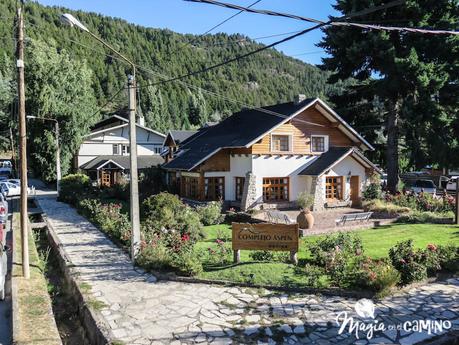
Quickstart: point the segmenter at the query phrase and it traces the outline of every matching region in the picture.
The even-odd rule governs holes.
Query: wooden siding
[[[340,147],[347,146],[352,146],[353,142],[343,133],[338,129],[336,124],[331,122],[315,108],[309,108],[290,121],[280,126],[262,138],[259,142],[252,145],[252,153],[257,154],[267,154],[271,153],[271,133],[288,134],[292,135],[293,149],[294,150],[288,153],[301,154],[311,154],[310,143],[310,135],[329,135],[329,146],[336,146]],[[317,126],[303,122],[295,121],[295,119],[316,123],[326,126],[326,127]]]
[[[215,171],[230,171],[230,151],[226,149],[223,149],[208,159],[197,168],[196,171],[204,172]]]

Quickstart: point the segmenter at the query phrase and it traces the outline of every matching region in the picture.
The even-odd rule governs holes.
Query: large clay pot
[[[314,223],[314,218],[312,214],[309,210],[302,210],[297,217],[296,221],[297,221],[298,224],[300,229],[310,229],[313,227]]]

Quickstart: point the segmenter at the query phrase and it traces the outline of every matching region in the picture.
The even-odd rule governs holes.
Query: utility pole
[[[131,242],[131,259],[134,261],[139,252],[140,242],[140,224],[139,205],[138,182],[137,155],[136,124],[136,89],[135,70],[135,66],[133,66],[133,75],[128,76],[129,104],[129,132],[130,154],[130,207],[132,231]]]
[[[28,220],[27,197],[27,154],[26,121],[25,98],[24,64],[24,22],[22,8],[22,2],[17,11],[18,27],[17,60],[18,76],[19,122],[20,167],[20,180],[21,184],[20,205],[20,220],[22,251],[22,265],[23,277],[28,280],[30,276],[29,265],[28,234]]]

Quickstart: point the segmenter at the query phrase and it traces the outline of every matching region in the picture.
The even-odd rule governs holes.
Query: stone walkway
[[[437,283],[413,289],[405,294],[388,298],[376,304],[376,319],[360,319],[353,308],[357,300],[306,294],[288,294],[265,290],[162,281],[133,267],[128,257],[99,231],[67,205],[49,198],[38,200],[57,234],[67,255],[80,274],[80,280],[90,287],[90,297],[95,303],[106,328],[114,339],[126,344],[335,344],[413,344],[435,336],[425,333],[397,330],[397,325],[407,322],[414,326],[417,320],[448,320],[440,324],[446,328],[459,329],[459,302],[457,294],[459,279],[452,279],[445,283]],[[384,325],[388,328],[394,326],[395,330],[375,331],[372,340],[366,341],[365,332],[358,332],[359,339],[347,328],[341,335],[335,320],[340,312],[345,312],[355,320],[370,325]]]

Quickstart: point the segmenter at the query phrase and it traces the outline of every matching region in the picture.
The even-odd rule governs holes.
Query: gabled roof
[[[116,165],[122,169],[129,170],[130,168],[130,156],[116,155],[103,155],[95,158],[81,166],[81,169],[86,170],[96,170],[101,168],[110,162]],[[164,162],[163,158],[158,155],[139,155],[137,158],[138,169],[143,169],[158,165]]]
[[[352,156],[358,162],[363,166],[367,168],[371,168],[381,174],[381,171],[369,160],[364,156],[362,152],[355,147],[330,147],[328,151],[323,153],[317,158],[310,163],[306,168],[301,171],[298,175],[321,176],[340,162],[348,156]]]
[[[102,120],[97,123],[91,127],[91,131],[88,135],[84,136],[87,137],[104,132],[118,128],[126,127],[129,125],[129,121],[125,118],[121,116],[117,115],[113,115],[108,118]],[[141,128],[155,134],[164,138],[167,136],[163,134],[148,127],[146,127],[136,123],[136,127]]]
[[[180,150],[174,159],[163,166],[167,169],[180,170],[191,170],[222,149],[227,148],[232,148],[249,147],[258,141],[271,131],[287,122],[311,106],[318,106],[318,110],[324,113],[326,112],[329,119],[332,119],[339,124],[339,129],[357,144],[360,143],[366,148],[373,149],[371,145],[322,101],[317,98],[310,98],[299,103],[291,102],[264,107],[264,111],[253,109],[247,109],[236,113],[214,126],[202,129],[182,143]]]
[[[170,130],[166,136],[165,141],[170,137],[174,142],[177,145],[184,142],[184,141],[192,136],[198,132],[197,130]]]

